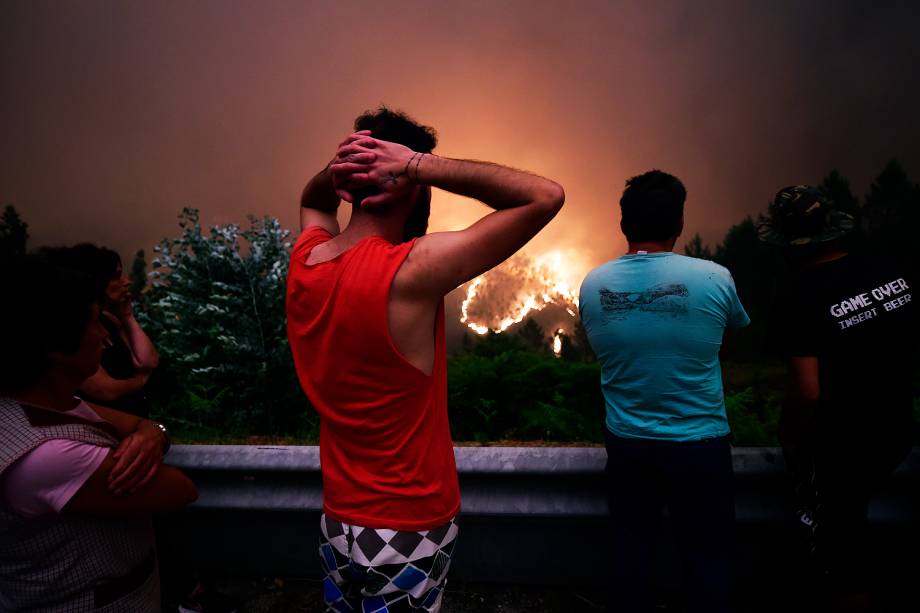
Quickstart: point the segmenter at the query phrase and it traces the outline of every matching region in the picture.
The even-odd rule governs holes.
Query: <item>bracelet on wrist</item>
[[[425,155],[429,155],[426,153],[422,153],[418,155],[415,166],[415,182],[419,184],[419,167],[422,159]]]
[[[410,178],[409,173],[410,167],[412,163],[416,158],[416,157],[420,155],[419,153],[415,152],[407,161],[403,174],[409,178]]]

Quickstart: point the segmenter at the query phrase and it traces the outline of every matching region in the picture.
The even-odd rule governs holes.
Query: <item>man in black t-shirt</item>
[[[867,610],[871,606],[866,588],[868,502],[876,489],[905,458],[914,440],[913,389],[918,349],[918,292],[911,276],[892,260],[846,253],[839,240],[853,228],[853,217],[839,211],[821,191],[804,185],[781,189],[759,226],[762,241],[785,246],[794,271],[785,288],[779,292],[772,314],[770,339],[773,351],[788,361],[788,380],[781,426],[781,438],[788,466],[796,479],[800,520],[812,529],[814,558],[843,610]]]

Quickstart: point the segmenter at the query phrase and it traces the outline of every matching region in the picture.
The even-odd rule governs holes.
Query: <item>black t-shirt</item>
[[[893,261],[866,256],[848,255],[842,258],[808,268],[793,276],[777,297],[770,326],[770,344],[774,352],[783,357],[818,357],[821,396],[817,422],[823,430],[855,433],[899,430],[906,429],[905,435],[913,432],[912,405],[917,368],[920,295],[912,279]]]
[[[107,331],[112,344],[103,351],[100,365],[111,378],[120,380],[132,378],[136,373],[131,349],[121,336],[118,326],[109,316],[101,314],[100,321]],[[105,401],[97,400],[86,394],[80,394],[86,400],[142,417],[148,417],[150,412],[150,403],[143,389],[113,401]]]

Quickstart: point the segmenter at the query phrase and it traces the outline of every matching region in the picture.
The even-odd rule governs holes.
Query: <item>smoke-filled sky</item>
[[[678,175],[688,187],[686,235],[699,231],[707,242],[717,242],[731,224],[762,209],[779,187],[818,180],[834,167],[850,178],[860,195],[889,159],[899,157],[914,180],[920,179],[920,77],[919,4],[908,2],[779,1],[557,2],[478,0],[450,3],[423,1],[84,1],[6,0],[0,9],[0,204],[14,203],[30,226],[34,245],[93,241],[118,249],[125,257],[177,233],[176,215],[183,206],[198,207],[205,223],[243,222],[247,213],[276,215],[290,229],[297,225],[297,202],[303,183],[329,160],[357,113],[385,102],[438,129],[441,155],[486,159],[530,170],[560,181],[567,191],[567,207],[527,248],[531,255],[561,249],[580,271],[623,252],[616,204],[627,177],[656,167]],[[436,192],[431,225],[434,230],[462,227],[487,211],[480,205]]]

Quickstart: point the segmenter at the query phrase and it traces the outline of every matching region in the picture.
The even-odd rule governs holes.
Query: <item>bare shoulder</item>
[[[394,280],[394,290],[426,298],[441,297],[465,281],[459,281],[463,276],[464,268],[463,264],[465,252],[472,248],[471,243],[463,231],[449,231],[432,233],[419,238],[415,242]]]
[[[461,253],[469,241],[464,231],[447,231],[428,234],[417,239],[407,257],[406,264],[412,267],[430,267],[437,264],[439,259],[445,256],[452,256],[456,253]]]

